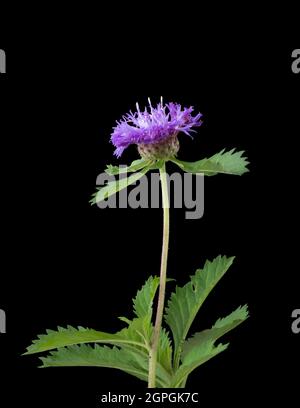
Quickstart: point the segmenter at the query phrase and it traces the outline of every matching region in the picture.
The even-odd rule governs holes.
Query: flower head
[[[180,104],[172,103],[163,104],[163,100],[153,108],[149,98],[149,107],[142,112],[137,104],[137,111],[133,113],[131,112],[124,116],[121,121],[117,121],[117,126],[114,127],[111,137],[111,141],[116,148],[115,154],[118,158],[129,145],[134,144],[138,145],[139,151],[142,156],[156,155],[160,158],[176,154],[179,148],[179,144],[177,138],[178,133],[182,132],[190,136],[195,131],[191,128],[201,126],[202,122],[201,120],[202,114],[198,113],[196,116],[192,116],[193,107],[187,108],[182,108]]]

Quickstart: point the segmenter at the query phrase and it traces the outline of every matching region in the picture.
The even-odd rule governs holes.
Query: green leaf
[[[153,325],[151,324],[150,315],[142,317],[136,318],[130,321],[128,326],[116,334],[129,342],[125,343],[121,346],[146,355],[148,362],[150,344],[153,332]],[[157,368],[157,372],[161,378],[167,383],[170,381],[172,368],[171,367],[171,363],[172,349],[170,341],[166,332],[162,329],[161,333],[158,351]],[[139,342],[143,342],[146,347],[143,348],[137,345]]]
[[[136,296],[133,300],[133,308],[134,312],[137,317],[130,321],[127,317],[120,317],[121,320],[129,325],[116,334],[126,338],[140,341],[142,338],[144,342],[149,347],[151,340],[153,330],[152,321],[152,306],[153,302],[157,289],[159,285],[159,277],[154,277],[150,276],[142,288],[138,291]]]
[[[146,344],[150,347],[153,331],[153,325],[151,324],[153,311],[152,308],[153,302],[159,283],[159,277],[154,277],[150,276],[142,288],[138,291],[136,296],[133,301],[134,312],[138,318],[136,318],[131,321],[125,317],[120,318],[129,325],[129,326],[118,333],[123,337],[138,341],[143,338]],[[162,328],[158,350],[158,363],[170,373],[172,370],[172,346],[167,332]],[[140,337],[137,339],[137,333],[140,333]],[[168,279],[169,282],[172,279]]]
[[[216,348],[212,342],[205,342],[200,347],[196,349],[192,357],[190,362],[187,361],[181,365],[176,371],[170,384],[169,388],[176,388],[180,387],[182,383],[186,381],[186,379],[191,372],[196,368],[203,364],[218,354],[227,349],[228,345],[219,344]]]
[[[134,312],[137,317],[143,317],[148,316],[151,321],[153,309],[152,311],[153,301],[156,293],[161,279],[157,276],[153,276],[155,277],[150,276],[141,289],[137,293],[136,297],[133,300],[133,306]],[[174,281],[176,279],[168,278],[167,277],[166,282]],[[128,318],[121,317],[121,320],[128,322]]]
[[[221,337],[239,325],[248,318],[248,309],[247,305],[242,306],[244,307],[239,307],[233,312],[225,318],[219,319],[217,321],[212,328],[199,332],[195,334],[189,339],[184,343],[183,347],[182,356],[182,360],[184,363],[189,362],[193,359],[193,355],[202,344],[206,342],[212,341],[213,343]]]
[[[218,320],[211,329],[205,330],[194,335],[184,343],[182,354],[182,364],[176,372],[172,381],[172,386],[176,387],[183,381],[185,381],[190,373],[196,368],[213,357],[226,349],[229,345],[221,345],[215,346],[215,342],[221,337],[236,327],[248,318],[248,309],[246,304],[242,307],[240,307],[226,317]]]
[[[166,369],[168,373],[172,373],[172,345],[169,336],[168,332],[163,328],[161,330],[159,343],[157,359],[158,363]]]
[[[42,367],[83,366],[89,366],[113,368],[121,370],[131,374],[143,380],[147,381],[147,374],[133,359],[130,351],[120,349],[116,347],[111,348],[104,346],[95,345],[95,347],[83,344],[84,345],[75,345],[60,349],[57,351],[51,352],[49,356],[40,358],[43,363]]]
[[[236,327],[244,321],[249,317],[248,305],[246,304],[247,305],[240,306],[234,311],[229,315],[223,318],[219,318],[214,325],[211,330],[217,331],[218,330],[220,331],[218,335],[217,339],[222,336]]]
[[[118,369],[134,376],[146,382],[148,378],[148,362],[147,355],[144,355],[132,350],[114,347],[112,348],[105,346],[96,345],[93,347],[89,345],[81,344],[83,345],[75,345],[60,349],[57,351],[51,352],[49,356],[40,358],[43,363],[42,367],[82,366],[105,367]],[[157,385],[163,388],[166,384],[160,376],[160,372],[158,369],[157,376]]]
[[[109,367],[129,370],[133,365],[131,361],[133,354],[126,350],[120,349],[116,347],[111,348],[107,346],[101,346],[97,345],[94,346],[82,344],[80,345],[75,345],[61,348],[57,351],[52,351],[48,357],[39,357],[43,363],[43,367],[58,366],[92,366]]]
[[[128,343],[132,343],[138,346],[138,343],[142,343],[144,348],[149,349],[149,344],[151,339],[153,328],[149,316],[145,316],[141,318],[134,318],[133,320],[129,320],[125,318],[128,325],[129,326],[122,329],[122,330],[116,333],[116,335],[124,340],[127,340]],[[121,319],[124,320],[124,318]]]
[[[118,166],[108,165],[105,171],[107,174],[112,175],[117,175],[131,172],[135,172],[140,170],[152,164],[152,161],[150,160],[139,159],[132,162],[131,165],[122,167]]]
[[[153,331],[153,325],[151,324],[152,316],[152,308],[153,302],[159,283],[159,277],[155,276],[155,277],[150,276],[142,288],[138,291],[136,296],[133,301],[133,306],[134,312],[138,318],[136,318],[131,321],[125,317],[121,317],[122,320],[130,326],[122,330],[119,334],[124,337],[139,341],[142,337],[149,348],[150,347]],[[172,347],[170,339],[165,329],[162,329],[158,349],[158,363],[170,374],[172,370]],[[136,333],[140,333],[140,337],[136,338]]]
[[[140,318],[148,318],[151,323],[153,310],[152,311],[153,301],[160,282],[159,277],[154,277],[150,276],[144,285],[141,290],[138,291],[136,296],[133,301],[134,309],[134,313]],[[171,374],[172,368],[172,346],[168,334],[164,328],[161,329],[160,339],[158,349],[158,363],[163,367]],[[151,339],[153,332],[153,325],[150,324],[151,328],[148,333],[149,333],[148,341],[150,346]]]
[[[195,274],[185,286],[181,287],[176,287],[176,291],[171,296],[166,309],[165,319],[172,331],[175,346],[174,355],[174,366],[176,369],[179,365],[182,345],[187,335],[193,321],[201,306],[211,291],[223,276],[231,265],[235,257],[228,258],[224,256],[219,256],[212,261],[206,261],[203,269],[198,269]]]
[[[149,354],[150,345],[153,333],[153,326],[151,322],[151,315],[146,315],[143,317],[134,318],[131,322],[130,320],[128,326],[116,334],[124,339],[128,340],[128,344],[124,343],[123,347],[129,348],[147,355],[147,359],[149,358]],[[167,334],[163,329],[161,333],[158,352],[157,367],[161,377],[166,382],[170,381],[171,370],[172,372],[171,365],[172,347]],[[146,347],[143,348],[137,345],[139,342],[143,342]]]
[[[150,276],[144,285],[137,293],[136,297],[133,301],[134,311],[137,317],[150,316],[150,320],[152,317],[152,310],[153,300],[155,296],[160,281],[159,277],[154,277]]]
[[[139,180],[141,178],[151,169],[151,166],[147,166],[140,171],[141,172],[135,173],[127,178],[122,178],[119,180],[115,180],[107,183],[104,187],[98,188],[98,191],[92,195],[92,199],[90,201],[91,205],[97,204],[98,203],[106,199],[120,191]]]
[[[69,325],[67,328],[58,327],[58,331],[46,330],[47,334],[39,335],[37,340],[34,340],[32,345],[27,348],[27,352],[24,354],[31,354],[38,353],[58,348],[76,344],[93,342],[98,343],[104,343],[117,345],[124,344],[133,344],[140,347],[146,347],[141,341],[138,341],[138,337],[132,338],[124,336],[123,338],[121,334],[111,334],[90,329],[79,327],[77,329]]]
[[[49,365],[54,363],[51,356],[57,356],[60,362],[59,365],[83,365],[78,363],[79,355],[73,356],[73,351],[81,349],[72,347],[77,345],[87,343],[104,343],[116,345],[120,347],[125,351],[131,355],[138,356],[143,363],[144,371],[147,372],[148,366],[148,347],[144,341],[144,337],[150,337],[152,332],[152,327],[145,317],[143,318],[137,318],[130,322],[130,326],[115,334],[104,333],[89,329],[80,328],[76,329],[69,326],[67,329],[61,328],[57,331],[48,330],[46,335],[40,335],[27,350],[26,354],[32,354],[57,349],[57,352],[52,353],[49,360],[47,356],[45,361]],[[164,380],[166,384],[170,382],[170,373],[162,365],[159,360],[157,367],[157,374],[159,378]],[[89,359],[84,365],[93,365],[97,366],[99,362]],[[65,352],[69,358],[69,362],[60,357],[66,357]],[[72,354],[70,354],[63,350],[72,350]],[[82,348],[83,351],[88,349]],[[107,363],[104,361],[103,366]],[[72,361],[72,356],[75,359]]]
[[[186,172],[193,173],[202,173],[205,175],[210,176],[218,174],[218,173],[236,175],[241,175],[249,171],[247,168],[248,162],[246,157],[243,157],[244,151],[235,152],[235,149],[226,152],[224,148],[222,151],[209,158],[205,158],[201,160],[194,162],[187,162],[181,161],[175,158],[171,160],[173,162]]]

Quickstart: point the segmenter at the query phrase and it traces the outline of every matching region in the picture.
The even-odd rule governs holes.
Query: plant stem
[[[165,163],[160,170],[161,187],[162,193],[163,217],[163,237],[161,261],[159,294],[158,300],[155,324],[149,356],[149,365],[148,388],[155,388],[156,384],[156,373],[157,355],[163,315],[164,307],[166,283],[169,240],[169,198],[167,178]]]

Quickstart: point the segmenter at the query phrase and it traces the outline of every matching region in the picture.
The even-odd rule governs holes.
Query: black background
[[[240,406],[245,400],[253,403],[273,401],[280,396],[296,402],[294,373],[299,365],[299,337],[291,333],[291,311],[300,307],[298,284],[297,216],[298,162],[297,139],[299,132],[299,76],[291,72],[291,52],[299,47],[292,33],[286,32],[284,38],[270,27],[259,30],[251,25],[201,32],[196,21],[177,31],[162,18],[154,21],[151,33],[143,23],[102,27],[105,15],[97,22],[87,20],[77,27],[74,21],[59,34],[39,35],[42,23],[27,37],[0,44],[7,53],[7,75],[1,75],[2,191],[2,241],[0,306],[7,313],[7,334],[0,336],[2,383],[1,394],[11,388],[9,400],[39,405],[44,403],[95,406],[99,394],[110,391],[142,391],[146,385],[129,375],[106,369],[37,369],[38,357],[20,357],[35,335],[55,326],[80,325],[106,331],[116,331],[123,327],[117,316],[131,314],[131,299],[150,274],[157,274],[159,269],[162,221],[161,209],[99,209],[87,203],[95,189],[95,178],[109,163],[118,164],[108,139],[115,120],[139,103],[144,106],[149,95],[155,102],[162,94],[166,100],[193,106],[203,113],[204,123],[194,140],[181,136],[180,159],[193,160],[213,154],[225,147],[246,150],[251,172],[242,177],[219,176],[205,179],[205,213],[201,220],[184,220],[184,210],[172,210],[168,275],[182,285],[196,269],[219,254],[236,255],[235,264],[206,301],[193,327],[197,331],[210,325],[219,317],[229,313],[241,304],[248,303],[252,318],[226,337],[231,343],[229,349],[194,372],[189,379],[188,388],[198,392],[203,406],[218,403]],[[126,164],[137,158],[136,148],[130,147],[119,162]]]

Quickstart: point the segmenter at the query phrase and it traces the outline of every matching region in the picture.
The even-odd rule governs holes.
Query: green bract
[[[247,168],[248,163],[247,158],[243,157],[244,151],[235,152],[235,148],[227,152],[223,149],[222,151],[209,158],[205,158],[195,162],[188,162],[180,161],[175,157],[169,160],[174,163],[181,169],[186,172],[194,174],[203,174],[209,176],[220,174],[241,175],[249,171]],[[123,177],[118,180],[109,182],[106,186],[99,188],[93,196],[90,202],[92,204],[98,203],[106,199],[139,180],[142,177],[149,171],[152,170],[160,169],[164,163],[164,161],[160,160],[153,161],[141,159],[140,160],[136,160],[128,167],[107,166],[106,173],[113,176],[123,175],[129,173],[137,173],[127,177]]]

